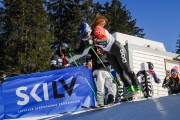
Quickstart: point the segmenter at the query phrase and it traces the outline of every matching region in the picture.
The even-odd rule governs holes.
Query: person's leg
[[[118,89],[118,96],[119,94],[118,99],[120,100],[122,99],[122,95],[127,98],[131,98],[132,97],[134,92],[135,92],[134,88],[133,88],[131,80],[127,77],[124,76],[123,71],[123,70],[119,64],[118,60],[117,59],[112,53],[108,52],[106,52],[106,55],[108,60],[110,64],[115,70],[118,74],[120,79],[123,83],[124,86],[128,89],[130,89],[127,91],[130,91],[126,94],[123,93],[125,92],[120,90],[123,90],[118,86],[117,85]],[[120,81],[118,81],[118,85],[120,85]]]
[[[114,103],[114,101],[117,89],[116,90],[116,85],[117,84],[113,83],[113,79],[112,78],[108,72],[109,71],[105,71],[104,69],[103,74],[103,75],[105,79],[105,86],[107,87],[108,91],[108,104]]]
[[[131,69],[129,65],[128,59],[127,52],[123,45],[117,41],[115,41],[110,51],[115,57],[118,62],[119,66],[121,66],[121,68],[126,74],[130,79],[132,83],[134,86],[138,86],[139,84],[139,82],[135,74]],[[129,86],[125,84],[126,88],[127,87]]]
[[[105,80],[103,75],[102,70],[95,70],[93,73],[95,83],[97,90],[97,102],[99,106],[103,106],[104,105],[104,101],[105,87],[104,89]]]
[[[116,58],[118,62],[119,66],[121,66],[121,67],[125,73],[127,77],[131,80],[132,84],[133,85],[130,85],[124,84],[127,89],[128,93],[128,95],[126,96],[130,97],[128,96],[132,97],[131,96],[134,98],[138,98],[142,96],[141,86],[138,80],[136,75],[135,74],[131,69],[129,65],[128,59],[127,52],[123,45],[117,41],[115,41],[110,51]]]
[[[118,74],[120,78],[120,79],[123,83],[125,86],[129,86],[132,85],[131,81],[125,78],[123,74],[123,71],[116,58],[112,53],[108,52],[106,52],[106,54],[108,61],[112,67],[114,70],[115,68],[115,70]],[[116,81],[119,82],[120,84],[120,81]]]

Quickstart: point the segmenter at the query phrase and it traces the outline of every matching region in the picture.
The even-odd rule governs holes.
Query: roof
[[[122,44],[125,45],[126,42],[130,43],[128,44],[136,45],[140,46],[147,47],[157,50],[162,51],[166,51],[166,50],[163,43],[151,40],[149,40],[147,39],[134,36],[121,33],[117,32],[116,31],[113,35],[117,41],[118,41]]]

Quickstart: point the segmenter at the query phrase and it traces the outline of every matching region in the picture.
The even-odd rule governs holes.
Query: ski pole
[[[78,68],[81,73],[83,76],[86,82],[92,91],[96,99],[97,99],[97,96],[94,90],[88,81],[83,72],[80,68],[76,61],[75,62],[74,58],[70,52],[69,55],[73,60],[73,61]]]
[[[122,91],[119,84],[118,84],[112,75],[104,64],[102,60],[101,59],[92,46],[90,46],[90,49],[92,49],[96,56],[100,61],[105,69],[106,69],[113,80],[117,86],[118,90],[120,90],[122,93]],[[128,98],[125,97],[128,101],[129,101]],[[124,94],[122,95],[124,96]]]

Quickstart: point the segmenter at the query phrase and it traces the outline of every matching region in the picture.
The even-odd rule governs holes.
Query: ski
[[[139,101],[147,99],[148,98],[137,97],[139,98],[134,98],[130,97],[132,98],[123,98],[119,101],[122,103],[123,102],[128,102]]]
[[[111,104],[103,106],[98,107],[100,106],[91,106],[89,107],[83,106],[80,107],[83,108],[83,111],[88,111],[101,110],[115,106],[120,104],[122,103],[114,103],[116,104]]]

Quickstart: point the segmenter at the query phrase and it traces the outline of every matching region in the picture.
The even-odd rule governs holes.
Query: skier
[[[127,53],[125,49],[122,44],[117,41],[104,27],[106,23],[107,19],[103,16],[99,14],[97,14],[93,24],[94,28],[92,34],[93,32],[93,36],[91,35],[91,31],[89,31],[90,26],[86,24],[88,23],[82,24],[81,25],[79,31],[79,36],[82,40],[87,41],[89,41],[89,43],[92,43],[92,39],[93,41],[94,45],[99,47],[105,51],[109,62],[119,75],[124,84],[127,89],[128,93],[126,96],[128,98],[133,98],[133,99],[141,96],[142,92],[141,91],[141,87],[137,78],[133,71],[131,69],[129,65],[127,57]],[[126,74],[130,79],[131,80],[126,79],[123,75],[123,72],[127,73]],[[84,29],[83,27],[84,25]]]
[[[50,64],[51,65],[51,69],[57,69],[64,68],[70,66],[69,62],[68,53],[69,45],[65,43],[61,43],[58,47],[58,50],[56,50],[55,54],[52,56]]]
[[[99,107],[100,107],[104,106],[105,96],[105,86],[108,90],[107,104],[113,104],[115,100],[116,91],[116,85],[117,84],[113,83],[113,78],[111,77],[109,72],[107,68],[109,68],[109,63],[106,59],[106,57],[104,53],[100,51],[97,47],[92,48],[96,51],[99,51],[96,53],[100,56],[103,63],[98,59],[96,55],[92,49],[88,52],[86,61],[87,63],[87,67],[93,71],[94,80],[97,90],[97,103]],[[104,63],[105,67],[103,65]]]
[[[108,60],[114,69],[116,70],[124,84],[127,89],[128,93],[127,97],[139,97],[141,94],[141,87],[135,74],[131,69],[129,65],[128,60],[127,52],[123,45],[114,38],[104,27],[106,25],[107,19],[103,16],[99,14],[97,14],[95,18],[93,26],[94,26],[93,34],[95,35],[95,44],[100,47],[105,51],[106,51],[107,58],[109,58]],[[124,71],[126,75],[131,79],[129,80],[125,79],[123,75],[123,71]]]

